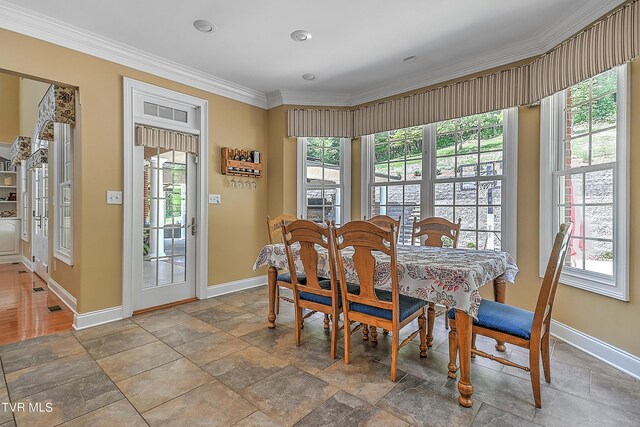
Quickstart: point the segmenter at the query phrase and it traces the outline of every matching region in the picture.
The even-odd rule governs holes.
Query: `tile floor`
[[[447,336],[441,317],[436,318],[434,345],[426,359],[420,359],[417,341],[400,350],[398,382],[389,382],[390,339],[379,333],[377,345],[354,336],[351,365],[329,358],[329,343],[321,315],[315,315],[305,322],[302,347],[296,348],[293,341],[293,309],[283,302],[276,330],[266,329],[266,287],[262,287],[214,299],[192,303],[77,332],[64,332],[0,347],[3,374],[0,378],[0,402],[29,405],[43,412],[10,411],[8,405],[0,405],[0,426],[143,426],[147,425],[214,426],[267,426],[290,425],[311,426],[352,425],[383,426],[420,425],[439,426],[570,425],[575,426],[640,425],[640,382],[561,342],[553,341],[551,386],[543,383],[543,408],[536,411],[527,374],[478,357],[472,364],[475,406],[468,410],[457,405],[456,383],[447,379]],[[526,353],[510,346],[506,357],[525,363]],[[490,352],[493,348],[491,341],[479,339],[478,346]],[[47,404],[52,405],[52,412],[46,413]]]

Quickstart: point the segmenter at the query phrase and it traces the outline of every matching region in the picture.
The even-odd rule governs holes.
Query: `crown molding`
[[[314,106],[337,107],[349,107],[353,106],[352,99],[352,95],[348,94],[338,94],[296,91],[278,90],[267,94],[267,108],[272,108],[281,105],[295,105]]]
[[[590,8],[578,10],[566,19],[537,37],[504,46],[491,52],[448,64],[428,71],[414,74],[393,83],[353,93],[335,93],[331,94],[297,91],[282,89],[267,94],[171,61],[32,11],[0,0],[0,27],[15,32],[68,48],[209,92],[255,106],[268,109],[282,105],[352,107],[419,89],[489,69],[498,67],[544,53],[622,4],[627,0],[609,0],[599,1]]]
[[[218,95],[262,108],[266,108],[267,104],[266,95],[261,92],[168,60],[60,21],[18,6],[0,1],[0,27],[11,31],[35,38],[141,71],[161,77]]]

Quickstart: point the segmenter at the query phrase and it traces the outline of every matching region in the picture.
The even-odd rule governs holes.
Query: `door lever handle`
[[[196,235],[197,227],[195,217],[192,217],[191,222],[191,233],[194,237]]]

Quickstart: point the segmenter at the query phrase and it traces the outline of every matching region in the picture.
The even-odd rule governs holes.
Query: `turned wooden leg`
[[[365,324],[362,329],[363,331],[363,340],[366,341],[369,339],[369,326]]]
[[[331,327],[330,326],[329,315],[325,313],[324,318],[324,329],[327,330]]]
[[[506,297],[506,287],[507,283],[503,276],[501,275],[494,280],[494,285],[493,289],[494,293],[494,301],[501,303],[505,303]],[[496,340],[496,345],[495,347],[497,351],[503,352],[507,351],[504,342]]]
[[[272,329],[276,327],[275,322],[276,318],[275,309],[274,311],[276,296],[276,290],[277,286],[276,282],[277,276],[277,269],[271,265],[268,270],[268,296],[269,300],[268,305],[268,328]]]
[[[529,360],[530,374],[535,404],[535,408],[541,408],[541,398],[540,375],[540,342],[535,342],[532,340],[530,344],[529,355]]]
[[[545,381],[550,384],[551,381],[550,366],[550,336],[548,330],[542,339],[541,346],[541,352]]]
[[[426,331],[427,321],[425,316],[423,312],[418,318],[418,322],[420,331],[420,357],[422,358],[427,357],[427,342]]]
[[[386,329],[383,329],[383,335],[387,336],[389,333],[390,332]]]
[[[449,355],[448,374],[447,374],[449,378],[454,379],[456,378],[456,373],[458,369],[457,364],[458,343],[457,339],[457,335],[456,331],[455,322],[450,322],[449,343]]]
[[[471,397],[473,393],[473,388],[470,377],[470,368],[472,332],[472,317],[467,313],[460,310],[456,310],[456,319],[455,321],[459,353],[460,377],[458,384],[458,388],[460,395],[458,399],[460,404],[465,407],[472,407],[473,403]]]
[[[280,296],[280,286],[277,286],[276,284],[276,289],[275,308],[275,314],[278,315],[279,315]]]
[[[378,334],[377,329],[375,326],[371,326],[370,329],[371,342],[373,343],[377,343],[378,342],[377,339]]]
[[[429,302],[427,310],[427,334],[426,339],[428,348],[433,346],[433,332],[435,320],[435,313],[436,315],[435,307],[435,303]]]

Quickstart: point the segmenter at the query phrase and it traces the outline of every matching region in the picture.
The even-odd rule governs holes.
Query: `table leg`
[[[435,313],[436,315],[435,307],[435,303],[429,303],[427,310],[427,328],[426,343],[429,348],[433,346],[433,332],[435,320]]]
[[[276,318],[275,309],[275,302],[277,297],[276,293],[277,283],[276,285],[277,277],[277,269],[271,265],[268,270],[268,300],[269,298],[268,307],[268,328],[272,329],[276,327],[275,322]]]
[[[502,275],[494,279],[493,289],[494,293],[494,301],[501,303],[505,303],[506,297],[506,289],[507,283]],[[502,352],[506,352],[506,347],[504,342],[496,340],[496,345],[495,347],[497,351]]]
[[[472,317],[464,311],[456,310],[455,317],[457,341],[458,341],[458,348],[460,371],[460,378],[458,384],[458,389],[460,394],[458,399],[460,404],[465,407],[472,407],[473,403],[471,399],[473,392],[473,388],[470,377],[471,360],[472,328]]]

